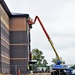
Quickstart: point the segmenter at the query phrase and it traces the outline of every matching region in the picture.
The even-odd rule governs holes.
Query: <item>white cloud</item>
[[[64,60],[68,63],[66,64],[71,63],[69,64],[73,63],[71,64],[75,63],[74,56],[75,58],[75,53],[74,55],[75,51],[74,52],[75,48],[75,45],[74,47],[75,43],[75,0],[36,0],[38,1],[32,0],[5,0],[9,8],[12,12],[19,12],[28,13],[34,20],[34,18],[37,14],[41,19],[42,23],[43,21],[44,26],[46,29],[51,38],[52,39],[56,49],[58,53],[63,59]],[[45,56],[48,61],[48,63],[51,63],[52,58],[56,57],[55,56],[55,55],[50,45],[49,44],[47,39],[38,22],[36,22],[35,26],[34,24],[32,29],[31,32],[31,44],[32,49],[35,48],[41,49],[44,53]]]

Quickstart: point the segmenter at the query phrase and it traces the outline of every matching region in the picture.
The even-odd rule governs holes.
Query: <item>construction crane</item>
[[[61,68],[64,72],[65,69],[68,69],[68,66],[64,64],[64,66],[61,62],[61,60],[56,50],[52,41],[45,28],[43,24],[38,16],[36,16],[34,20],[34,21],[30,18],[28,18],[28,23],[30,28],[32,28],[32,25],[36,23],[36,20],[38,20],[46,36],[54,52],[57,58],[57,63],[53,65],[52,66],[53,69],[58,70],[58,69],[61,70]],[[59,75],[60,75],[60,74],[59,73]],[[65,75],[65,74],[64,73],[64,75]]]
[[[54,46],[52,41],[45,28],[43,24],[38,16],[36,16],[33,22],[31,18],[28,18],[28,25],[29,23],[30,27],[32,27],[32,25],[36,23],[36,20],[38,20],[46,36],[50,44],[53,49],[58,60],[59,62],[60,60],[60,58]]]

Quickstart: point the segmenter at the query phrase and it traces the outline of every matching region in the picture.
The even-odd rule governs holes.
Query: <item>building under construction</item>
[[[29,26],[27,22],[27,20],[29,16],[28,14],[19,14],[11,13],[9,9],[4,1],[5,0],[0,0],[0,73],[11,73],[13,72],[14,73],[16,68],[17,71],[19,69],[23,72],[21,73],[25,73],[27,72],[27,68],[29,64],[29,60],[30,46],[30,30]]]

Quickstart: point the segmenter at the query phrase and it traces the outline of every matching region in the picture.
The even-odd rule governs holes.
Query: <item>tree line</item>
[[[39,67],[47,67],[48,62],[47,61],[45,58],[45,56],[44,56],[42,51],[37,48],[34,49],[33,48],[31,54],[32,52],[32,58],[33,60],[37,60],[36,66]],[[58,60],[56,56],[55,58],[52,58],[52,62],[55,64],[57,61]],[[63,60],[60,56],[61,62],[63,64],[65,64],[65,60],[64,62]],[[74,65],[72,66],[70,67],[74,69],[75,69],[75,65]]]

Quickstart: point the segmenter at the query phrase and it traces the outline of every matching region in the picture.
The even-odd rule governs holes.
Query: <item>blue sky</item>
[[[43,24],[51,38],[58,53],[61,58],[62,56],[62,58],[66,63],[67,64],[75,64],[75,58],[74,60],[75,54],[75,0],[5,0],[5,1],[7,4],[11,12],[24,13],[28,13],[33,20],[37,14],[40,18]],[[56,57],[54,52],[49,43],[40,25],[37,20],[36,25],[33,25],[33,28],[31,30],[31,49],[37,48],[41,50],[42,50],[43,53],[45,57],[48,62],[48,64],[51,64],[52,58],[55,58]]]

